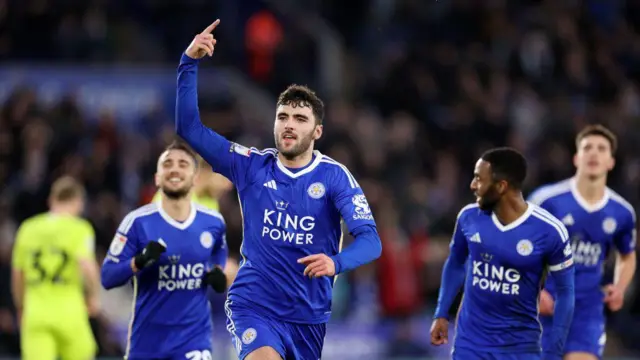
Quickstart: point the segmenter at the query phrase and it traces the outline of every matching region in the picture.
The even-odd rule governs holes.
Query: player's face
[[[155,177],[156,184],[166,196],[172,199],[178,199],[187,196],[193,187],[196,170],[194,159],[188,154],[181,150],[168,150],[163,153],[158,160],[157,171]]]
[[[579,142],[577,152],[574,157],[574,163],[580,176],[585,176],[593,179],[600,178],[604,176],[613,169],[615,162],[612,151],[610,142],[604,137],[599,135],[592,135],[584,138]]]
[[[493,176],[490,163],[489,163],[481,159],[477,161],[474,171],[474,176],[472,181],[470,187],[476,197],[476,201],[481,209],[488,211],[493,210],[501,198],[504,186],[501,182],[493,180]]]
[[[279,152],[287,158],[292,159],[306,152],[312,147],[315,140],[319,139],[322,133],[322,125],[316,125],[316,121],[311,107],[305,106],[279,105],[277,109],[274,127],[274,135],[276,146]]]

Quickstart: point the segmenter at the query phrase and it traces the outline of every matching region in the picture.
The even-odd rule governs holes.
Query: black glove
[[[160,258],[161,254],[166,251],[166,246],[156,241],[150,241],[146,246],[141,253],[135,256],[134,261],[136,268],[140,270],[151,265]]]
[[[214,267],[213,269],[205,274],[203,278],[203,282],[208,285],[211,286],[214,291],[218,293],[222,293],[226,290],[227,284],[227,278],[225,274],[222,269],[218,267]]]

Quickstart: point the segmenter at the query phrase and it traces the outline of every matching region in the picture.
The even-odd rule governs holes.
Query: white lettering
[[[578,240],[573,242],[572,246],[573,252],[573,259],[576,264],[580,264],[586,266],[596,266],[599,264],[602,253],[602,246],[598,243],[592,243]]]
[[[177,290],[195,290],[201,288],[202,278],[206,269],[204,264],[200,263],[194,264],[183,264],[165,265],[159,266],[159,271],[158,290],[174,291]]]
[[[313,244],[313,234],[309,233],[315,228],[315,218],[311,216],[306,216],[300,217],[297,215],[292,215],[282,212],[277,212],[277,216],[275,210],[271,210],[265,209],[263,219],[264,225],[262,231],[262,236],[267,237],[275,241],[282,241],[290,244],[299,245],[306,245]]]
[[[521,278],[521,276],[517,270],[500,266],[496,266],[485,262],[473,260],[472,277],[472,286],[478,287],[482,290],[500,293],[506,295],[519,295],[519,285],[518,283]]]

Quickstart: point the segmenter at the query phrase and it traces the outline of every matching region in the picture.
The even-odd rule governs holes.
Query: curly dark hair
[[[310,107],[314,115],[315,119],[317,125],[321,125],[324,117],[324,104],[320,98],[315,93],[315,92],[308,87],[303,85],[292,84],[284,91],[279,95],[277,103],[278,106],[283,105],[288,105],[294,107],[300,106],[301,107]]]

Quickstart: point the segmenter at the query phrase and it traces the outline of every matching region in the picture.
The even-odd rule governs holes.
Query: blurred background
[[[150,200],[154,193],[153,175],[160,150],[174,139],[173,122],[176,69],[181,53],[196,34],[218,17],[223,21],[216,31],[217,44],[215,56],[202,62],[199,81],[202,121],[233,140],[248,146],[271,147],[276,95],[291,83],[306,84],[317,90],[327,105],[324,138],[318,143],[321,151],[348,166],[364,188],[375,214],[384,247],[380,261],[339,278],[334,293],[334,310],[325,345],[325,359],[413,359],[446,358],[450,349],[429,346],[429,328],[449,238],[458,209],[473,199],[468,189],[474,162],[482,151],[490,147],[508,145],[525,152],[531,166],[526,191],[543,184],[572,176],[573,135],[584,125],[597,122],[607,125],[619,136],[620,148],[609,185],[637,207],[640,203],[640,0],[348,0],[0,0],[0,307],[0,358],[19,359],[19,336],[9,290],[10,256],[16,228],[23,219],[45,210],[50,182],[65,173],[83,180],[90,198],[86,214],[97,232],[97,256],[101,260],[123,215]],[[132,291],[125,287],[104,293],[102,314],[93,321],[102,357],[122,356]],[[622,311],[608,318],[607,358],[640,358],[640,302],[634,285]],[[241,217],[234,191],[224,179],[215,179],[207,191],[216,198],[229,227],[228,242],[235,258],[241,241]],[[225,328],[221,297],[214,297],[215,359],[232,359],[234,354]]]

